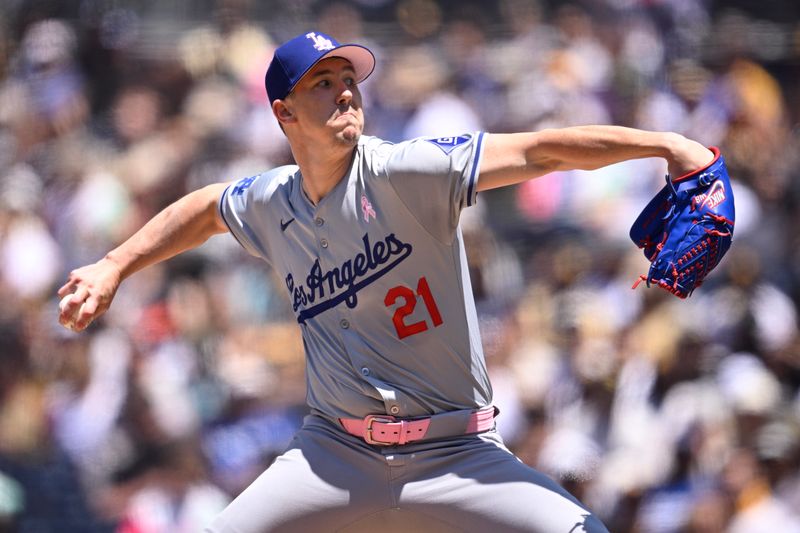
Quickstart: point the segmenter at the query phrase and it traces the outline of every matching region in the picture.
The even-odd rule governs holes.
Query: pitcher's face
[[[360,92],[355,81],[355,72],[350,62],[343,58],[331,57],[316,64],[297,84],[290,95],[282,102],[291,115],[291,122],[283,122],[285,127],[290,127],[313,139],[332,135],[336,140],[352,146],[356,145],[364,127],[364,117]],[[272,105],[276,115],[280,116],[281,110]]]

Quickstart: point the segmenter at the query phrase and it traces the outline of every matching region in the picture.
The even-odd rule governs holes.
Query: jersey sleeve
[[[451,242],[455,235],[461,210],[476,203],[478,178],[485,134],[481,132],[453,137],[437,138],[419,138],[395,145],[386,163],[386,171],[389,181],[400,198],[417,220],[429,233],[442,242]]]
[[[229,185],[222,194],[219,201],[219,210],[221,217],[231,233],[244,248],[249,253],[254,256],[269,260],[263,232],[259,232],[259,228],[264,226],[265,208],[268,198],[268,188],[270,181],[268,174],[260,174],[242,179]]]

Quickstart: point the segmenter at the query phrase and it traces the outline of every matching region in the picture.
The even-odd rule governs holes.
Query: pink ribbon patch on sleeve
[[[363,193],[361,196],[361,203],[362,211],[364,218],[365,222],[369,222],[369,217],[371,216],[376,219],[376,213],[371,204],[367,198]]]

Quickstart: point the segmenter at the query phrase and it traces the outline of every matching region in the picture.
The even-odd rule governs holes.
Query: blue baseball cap
[[[265,76],[265,84],[270,103],[276,100],[285,98],[308,71],[321,60],[332,57],[340,57],[349,61],[354,69],[357,83],[367,78],[374,70],[375,58],[372,52],[365,47],[357,44],[341,44],[332,37],[320,32],[313,31],[298,36],[286,42],[277,48]]]

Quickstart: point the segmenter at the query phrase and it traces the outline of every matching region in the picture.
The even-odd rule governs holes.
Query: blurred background
[[[596,511],[613,532],[700,533],[800,532],[800,234],[800,74],[800,4],[792,0],[594,0],[590,1],[312,0],[2,0],[0,21],[0,532],[197,532],[285,448],[305,413],[302,344],[280,280],[228,236],[215,237],[200,249],[135,275],[122,286],[111,310],[85,333],[75,335],[58,326],[56,291],[71,269],[97,260],[167,204],[208,182],[235,180],[292,160],[267,104],[262,79],[276,42],[315,28],[373,48],[379,68],[363,85],[369,133],[391,140],[483,130],[501,132],[596,123],[675,131],[723,150],[736,185],[737,219],[735,245],[704,286],[685,302],[657,289],[629,289],[648,264],[627,238],[628,226],[663,182],[665,163],[644,159],[597,171],[553,174],[517,187],[484,193],[462,219],[486,354],[500,410],[499,430],[520,458],[556,478]]]

